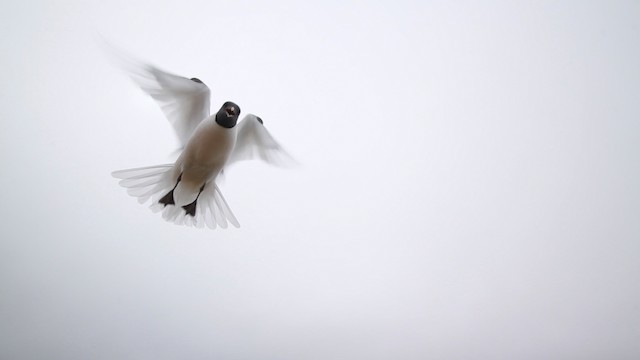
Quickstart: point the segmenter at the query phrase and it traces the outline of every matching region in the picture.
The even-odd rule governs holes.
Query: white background
[[[0,6],[1,85],[0,90],[0,219],[0,359],[638,359],[640,355],[640,7],[637,1],[325,1],[319,2],[183,1],[30,1],[6,2]],[[157,105],[111,64],[101,46],[103,38],[162,68],[189,77],[197,76],[211,87],[214,112],[226,99],[237,102],[245,113],[259,114],[272,133],[302,165],[292,170],[272,168],[258,162],[241,163],[229,169],[221,189],[242,225],[240,229],[202,230],[169,224],[127,195],[110,175],[112,170],[170,162],[178,143]]]

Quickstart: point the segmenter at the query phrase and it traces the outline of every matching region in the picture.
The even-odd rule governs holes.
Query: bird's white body
[[[226,164],[235,145],[237,127],[225,128],[216,123],[214,114],[200,123],[187,143],[183,151],[173,166],[172,172],[176,180],[181,174],[181,180],[174,191],[175,204],[181,206],[189,204],[195,200],[202,186],[210,181],[214,181]]]
[[[238,222],[225,200],[216,183],[217,176],[229,165],[239,161],[257,158],[274,165],[290,164],[294,162],[263,126],[262,120],[255,115],[249,114],[239,121],[240,108],[232,102],[225,102],[217,113],[210,115],[210,90],[201,80],[194,78],[190,79],[169,73],[121,54],[119,62],[137,84],[158,103],[174,129],[183,150],[174,164],[160,165],[116,171],[112,173],[127,190],[130,195],[137,197],[140,204],[151,200],[151,210],[161,212],[164,219],[171,222],[199,227],[226,227],[228,223],[238,227]]]

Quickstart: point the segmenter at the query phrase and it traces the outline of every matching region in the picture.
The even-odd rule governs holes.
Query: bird
[[[148,63],[142,62],[120,51],[114,54],[118,64],[145,93],[155,100],[171,124],[180,143],[180,154],[174,163],[112,171],[112,176],[119,179],[119,184],[127,189],[128,194],[137,198],[142,205],[150,200],[150,208],[155,212],[160,212],[165,220],[176,224],[204,228],[227,228],[229,224],[240,228],[239,223],[221,192],[217,182],[228,166],[243,160],[259,159],[271,165],[287,166],[296,162],[268,131],[260,117],[249,113],[239,122],[241,108],[233,101],[225,101],[215,114],[210,114],[211,90],[200,78],[188,78],[168,72]]]

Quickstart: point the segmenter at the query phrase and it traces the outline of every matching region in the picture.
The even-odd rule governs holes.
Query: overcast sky
[[[23,1],[0,4],[0,161],[2,165],[0,215],[0,359],[636,359],[640,356],[640,3],[636,1],[326,1],[310,2],[194,1]],[[155,103],[109,62],[100,44],[102,38],[163,69],[203,80],[212,89],[212,109],[229,99],[262,118],[271,132],[302,165],[287,171],[251,161],[230,168],[221,189],[242,226],[238,229],[196,229],[170,224],[128,195],[109,174],[112,170],[167,163],[178,144],[170,126]]]

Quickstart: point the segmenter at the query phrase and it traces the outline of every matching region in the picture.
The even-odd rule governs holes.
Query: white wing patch
[[[158,104],[169,121],[172,125],[180,141],[182,147],[184,147],[199,123],[210,115],[210,92],[207,86],[189,79],[164,72],[147,64],[144,69],[142,68],[138,77],[132,75],[132,77],[144,91],[148,93]]]
[[[109,44],[106,44],[113,58],[138,86],[156,101],[174,129],[182,147],[184,147],[194,130],[201,121],[210,115],[210,90],[204,83],[196,81],[164,71],[152,65],[141,62],[129,55]]]
[[[259,159],[269,164],[284,167],[296,164],[296,162],[272,136],[255,115],[249,114],[242,119],[238,124],[236,144],[228,160],[227,165],[244,160]]]

